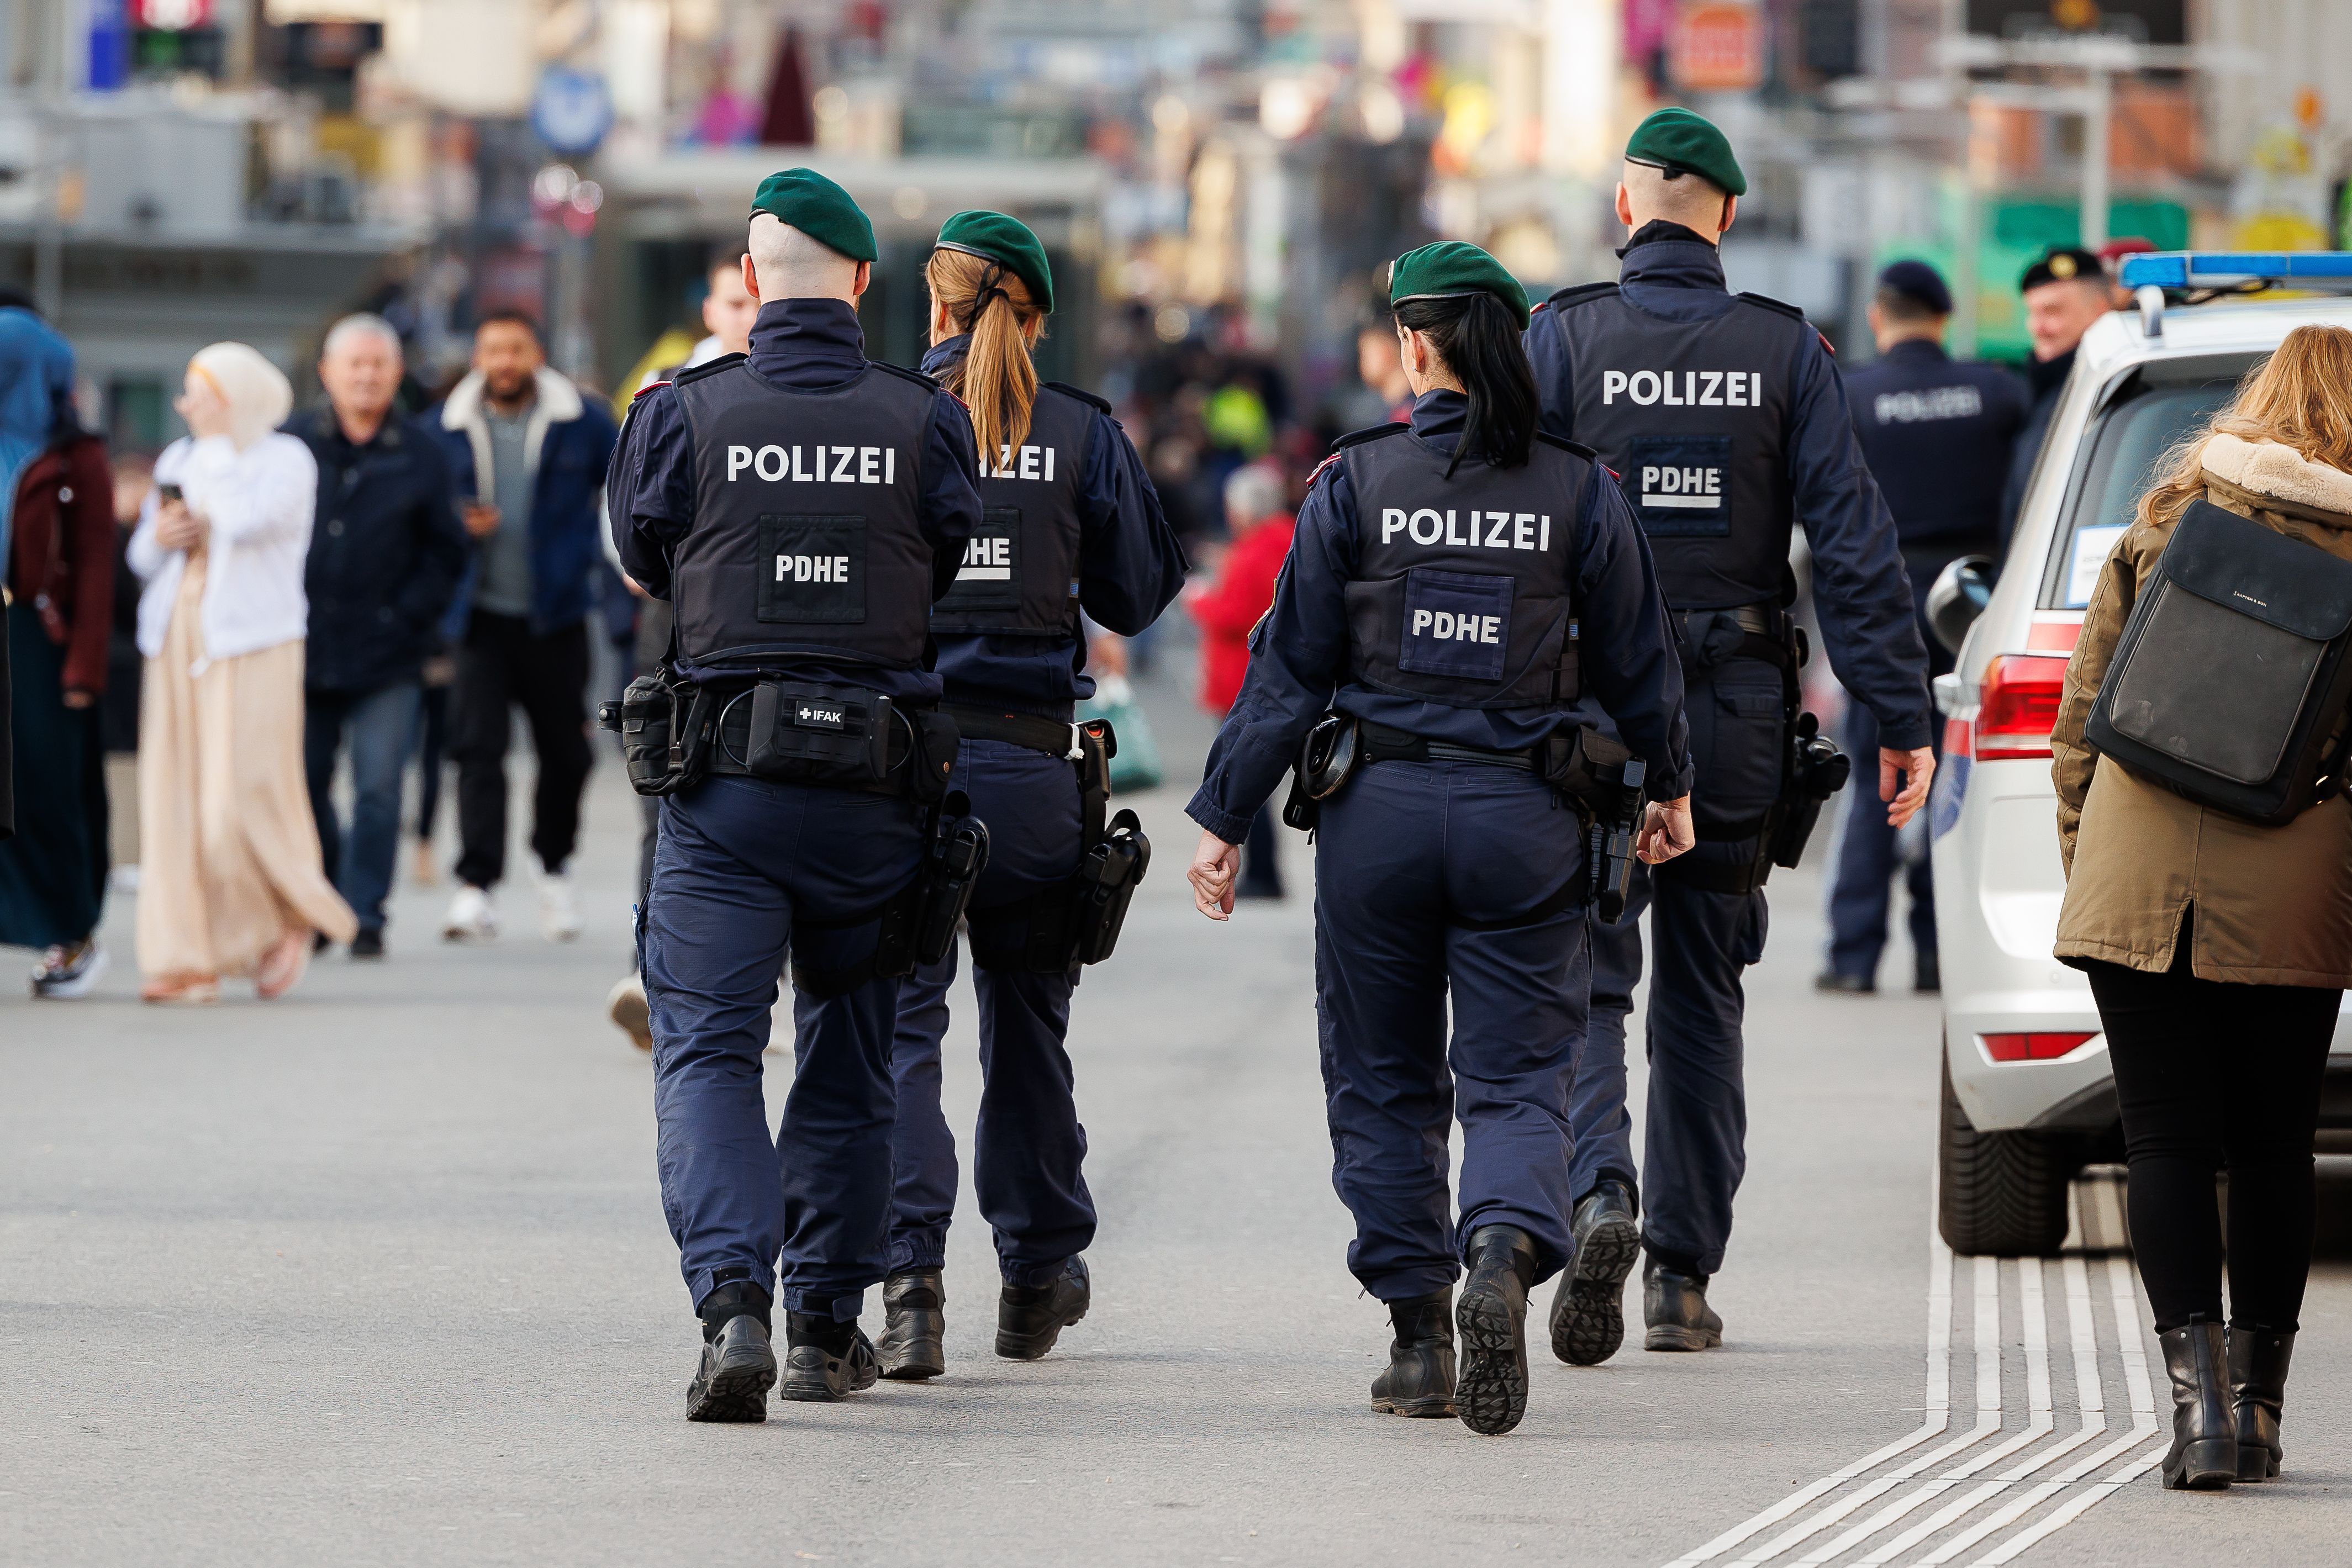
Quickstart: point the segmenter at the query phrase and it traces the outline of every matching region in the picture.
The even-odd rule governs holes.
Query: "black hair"
[[[1937,311],[1927,302],[1909,293],[1882,283],[1876,290],[1874,301],[1888,321],[1900,324],[1919,324],[1943,319],[1946,313]]]
[[[0,308],[22,308],[38,317],[41,313],[35,298],[30,293],[14,287],[0,286]]]
[[[1469,402],[1464,434],[1446,472],[1449,478],[1465,455],[1474,453],[1492,467],[1523,466],[1528,460],[1539,414],[1539,392],[1517,320],[1498,298],[1482,290],[1462,296],[1406,299],[1393,307],[1398,324],[1426,335],[1449,371],[1461,382]]]
[[[544,346],[544,339],[539,323],[536,319],[527,312],[515,308],[502,308],[487,311],[480,316],[476,324],[476,333],[492,324],[508,324],[519,326],[530,333],[535,343]]]

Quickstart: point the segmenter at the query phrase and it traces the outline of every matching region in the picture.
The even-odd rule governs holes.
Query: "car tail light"
[[[2003,654],[1990,660],[1983,678],[1979,709],[1973,723],[1972,755],[1976,760],[2034,758],[2051,757],[2050,737],[2063,694],[2067,660],[2042,655]]]
[[[2008,1033],[1985,1034],[1979,1037],[1989,1058],[1995,1062],[2054,1060],[2069,1054],[2095,1037],[2097,1031],[2059,1031],[2053,1032]]]

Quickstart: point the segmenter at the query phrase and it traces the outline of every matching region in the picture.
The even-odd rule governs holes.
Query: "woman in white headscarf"
[[[188,1003],[215,1001],[221,975],[252,976],[264,999],[282,995],[302,977],[316,935],[348,942],[357,921],[325,875],[303,770],[304,570],[317,493],[316,464],[302,440],[276,432],[292,407],[286,376],[250,346],[222,342],[202,350],[190,362],[177,408],[191,433],[158,457],[152,490],[127,557],[145,583],[139,609],[138,643],[148,662],[141,714],[142,879],[136,932],[146,1001]]]

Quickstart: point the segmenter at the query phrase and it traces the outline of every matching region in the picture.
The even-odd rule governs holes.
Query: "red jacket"
[[[1190,602],[1191,612],[1202,632],[1202,706],[1222,716],[1234,706],[1247,670],[1249,633],[1272,605],[1277,576],[1290,550],[1295,528],[1293,517],[1283,516],[1268,519],[1230,549],[1212,589]]]
[[[12,518],[7,582],[13,600],[9,613],[37,616],[52,643],[65,649],[63,687],[100,695],[106,685],[115,560],[111,478],[103,443],[98,437],[81,434],[43,452],[26,465],[18,483]]]

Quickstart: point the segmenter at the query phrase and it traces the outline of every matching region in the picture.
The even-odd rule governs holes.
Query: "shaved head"
[[[1734,201],[1725,190],[1701,176],[1687,172],[1669,181],[1664,170],[1627,161],[1622,167],[1619,217],[1635,229],[1654,220],[1675,222],[1712,239],[1728,227]]]
[[[749,257],[756,277],[759,298],[766,300],[803,298],[833,298],[854,303],[865,288],[868,264],[857,262],[765,212],[753,214],[749,230]]]

